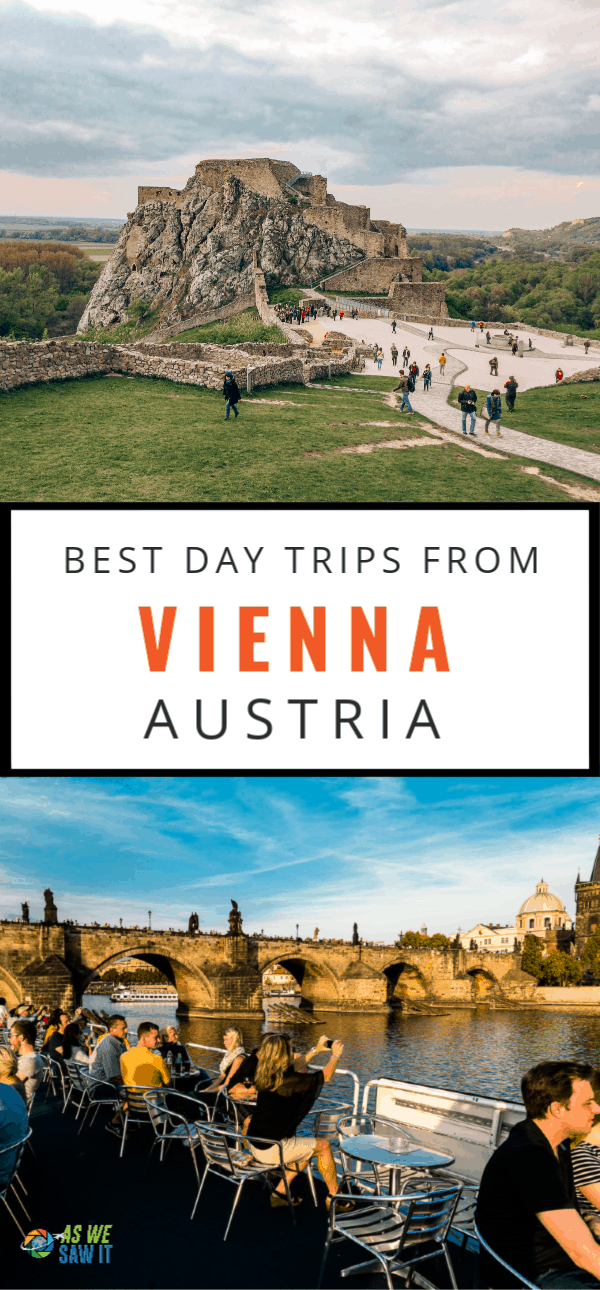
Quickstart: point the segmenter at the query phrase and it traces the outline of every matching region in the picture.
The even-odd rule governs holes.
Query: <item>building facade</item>
[[[581,954],[589,938],[596,930],[600,923],[600,846],[597,851],[589,881],[582,881],[579,874],[575,886],[576,908],[575,942],[577,954]]]
[[[522,949],[525,933],[518,930],[516,926],[486,925],[480,923],[470,930],[460,935],[460,943],[462,948],[467,951],[473,948],[472,942],[478,951],[487,952],[512,953],[515,948]]]

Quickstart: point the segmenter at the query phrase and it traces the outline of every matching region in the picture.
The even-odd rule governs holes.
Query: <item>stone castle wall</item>
[[[41,342],[0,342],[0,389],[7,391],[26,385],[111,373],[158,378],[218,390],[222,388],[225,372],[230,369],[240,387],[259,388],[286,383],[299,383],[347,373],[361,364],[350,341],[333,361],[328,354],[291,344],[277,346],[259,345],[227,347],[178,343],[162,345],[144,341],[131,345],[109,345],[96,342],[73,342],[57,340]]]
[[[448,311],[445,299],[445,286],[443,282],[404,282],[393,283],[388,299],[388,309],[391,315],[409,314],[428,315],[432,317],[448,317]]]
[[[408,256],[404,258],[375,256],[367,259],[349,268],[333,274],[322,280],[326,290],[356,292],[367,292],[377,294],[387,293],[397,285],[405,285],[393,283],[399,273],[414,282],[422,282],[422,258]]]

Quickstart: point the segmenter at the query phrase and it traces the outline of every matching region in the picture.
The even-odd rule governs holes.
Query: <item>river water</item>
[[[322,1032],[345,1043],[341,1065],[355,1071],[361,1082],[383,1076],[440,1086],[469,1093],[487,1094],[511,1099],[520,1098],[520,1080],[527,1069],[539,1061],[565,1059],[586,1061],[600,1065],[600,1016],[540,1011],[494,1011],[482,1006],[474,1010],[454,1010],[443,1016],[407,1015],[324,1014],[323,1024],[290,1029],[296,1049],[302,1051],[311,1046]],[[175,1024],[180,1028],[182,1041],[222,1048],[226,1019],[198,1019],[179,1021],[171,1004],[137,1004],[118,1008],[126,1016],[131,1040],[135,1043],[135,1029],[141,1020],[153,1020],[159,1025]],[[240,1021],[247,1049],[256,1046],[265,1028],[259,1020]],[[111,1011],[114,1007],[105,996],[85,995],[84,1006]],[[345,1093],[340,1076],[339,1091]]]

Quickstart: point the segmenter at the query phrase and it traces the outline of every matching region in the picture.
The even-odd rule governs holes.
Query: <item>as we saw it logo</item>
[[[45,1258],[50,1254],[58,1242],[58,1260],[60,1264],[73,1263],[110,1263],[113,1248],[111,1234],[112,1224],[90,1225],[68,1224],[62,1232],[51,1233],[45,1229],[36,1229],[27,1234],[19,1248],[34,1258]]]

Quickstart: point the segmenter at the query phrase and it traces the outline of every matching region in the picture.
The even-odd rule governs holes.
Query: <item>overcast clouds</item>
[[[394,183],[422,186],[457,167],[478,185],[488,166],[511,182],[518,173],[534,176],[564,176],[568,191],[557,198],[576,203],[586,192],[575,180],[598,174],[600,121],[598,21],[600,6],[595,0],[499,0],[490,8],[475,0],[409,0],[392,6],[368,0],[302,4],[237,0],[180,3],[169,0],[115,0],[35,0],[29,4],[2,1],[0,170],[15,176],[89,183],[131,177],[130,208],[139,177],[161,176],[170,183],[191,173],[195,161],[206,156],[271,155],[293,159],[301,168],[328,175],[330,185],[388,189]],[[31,183],[20,190],[8,181],[0,207],[8,214],[11,193],[34,192]],[[504,227],[493,219],[488,205],[486,227]]]

